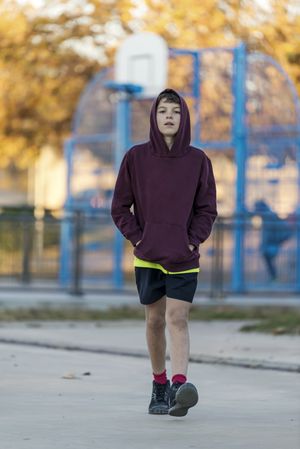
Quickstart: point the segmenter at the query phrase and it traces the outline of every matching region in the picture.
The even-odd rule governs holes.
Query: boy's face
[[[158,127],[163,136],[170,137],[174,137],[178,131],[180,123],[180,105],[175,103],[168,102],[168,99],[162,99],[159,103],[157,107],[156,118]]]

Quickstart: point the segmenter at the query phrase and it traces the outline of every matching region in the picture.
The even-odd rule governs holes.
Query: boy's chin
[[[171,137],[175,138],[175,137],[177,133],[177,132],[173,133],[162,133],[162,135],[165,139],[165,137],[167,138],[171,138]]]

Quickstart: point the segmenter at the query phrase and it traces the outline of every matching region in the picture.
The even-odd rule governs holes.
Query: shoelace
[[[176,392],[183,384],[179,382],[175,382],[172,386],[172,387]]]
[[[165,399],[166,385],[164,384],[156,384],[156,399],[159,401],[164,401]]]

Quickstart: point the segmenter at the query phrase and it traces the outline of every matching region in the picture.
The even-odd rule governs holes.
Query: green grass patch
[[[265,306],[247,307],[216,306],[214,307],[196,307],[191,309],[191,319],[197,320],[197,319],[206,321],[213,320],[255,320],[255,323],[247,324],[241,326],[240,331],[245,332],[262,332],[277,335],[287,334],[294,335],[300,335],[300,308],[280,307]]]
[[[140,319],[144,319],[144,309],[133,307],[124,306],[120,307],[112,308],[103,311],[99,310],[91,310],[78,307],[74,308],[48,308],[44,307],[40,308],[21,308],[0,310],[0,321],[42,321],[86,321],[109,320]]]
[[[263,332],[275,335],[282,335],[286,334],[293,335],[300,335],[300,315],[298,311],[296,312],[286,312],[279,315],[275,315],[253,324],[246,324],[240,328],[240,331],[245,332]]]
[[[255,320],[255,323],[247,323],[239,329],[244,332],[263,332],[277,335],[282,334],[300,335],[300,308],[278,307],[267,306],[245,307],[241,307],[225,305],[213,306],[192,306],[189,319],[202,321],[223,320]],[[7,309],[0,310],[0,322],[17,321],[89,321],[116,320],[144,320],[144,309],[142,306],[136,307],[122,306],[120,307],[115,307],[105,310],[90,310],[79,307],[53,308],[52,307]]]

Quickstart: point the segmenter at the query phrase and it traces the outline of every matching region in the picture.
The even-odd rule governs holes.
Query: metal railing
[[[113,254],[115,228],[108,213],[101,216],[96,213],[88,216],[81,211],[77,211],[63,218],[57,219],[50,215],[35,219],[32,213],[12,214],[0,214],[0,287],[33,287],[38,286],[63,289],[77,295],[87,291],[105,289],[114,289],[112,272],[114,260]],[[300,238],[299,219],[292,223],[290,235],[277,245],[277,249],[272,246],[267,234],[280,234],[281,226],[272,222],[258,225],[251,217],[246,217],[243,222],[244,232],[244,261],[243,274],[244,290],[250,292],[296,292],[299,287],[299,244]],[[234,217],[217,219],[211,237],[201,247],[200,270],[198,286],[198,291],[207,293],[212,297],[221,297],[232,290],[232,283],[234,237],[236,222]],[[131,244],[124,240],[122,263],[125,285],[134,289],[133,253]],[[70,246],[67,261],[68,276],[63,283],[62,262],[63,258],[61,242],[62,228],[67,221],[71,227]],[[272,277],[271,262],[276,267],[276,278]]]

